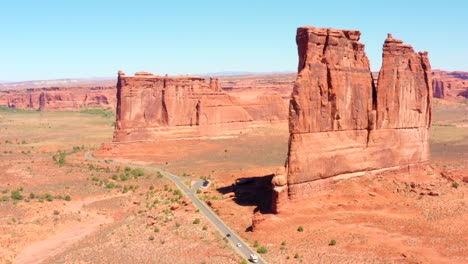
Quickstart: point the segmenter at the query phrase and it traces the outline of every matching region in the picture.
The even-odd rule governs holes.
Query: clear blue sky
[[[175,0],[159,1],[88,1],[16,0],[2,2],[0,9],[0,80],[14,81],[76,77],[114,77],[120,68],[129,74],[142,70],[149,71],[159,74],[190,74],[229,71],[250,71],[254,72],[295,71],[297,66],[297,54],[295,35],[297,26],[309,25],[360,30],[373,70],[379,70],[381,62],[381,47],[388,32],[410,44],[417,50],[428,50],[433,68],[468,71],[468,1],[413,1],[409,0],[377,1],[291,1],[257,1],[253,0],[217,1],[179,1]]]

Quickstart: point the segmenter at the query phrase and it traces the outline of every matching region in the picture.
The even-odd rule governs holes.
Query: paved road
[[[258,263],[268,263],[257,253],[251,248],[218,217],[204,202],[200,200],[196,194],[196,190],[201,186],[203,180],[197,180],[190,190],[183,182],[183,178],[177,176],[168,172],[149,166],[140,165],[131,163],[123,163],[111,161],[107,161],[106,163],[111,164],[129,166],[136,167],[155,172],[159,172],[164,176],[172,181],[192,202],[207,219],[216,227],[223,237],[227,238],[229,243],[241,256],[247,260],[249,260],[251,254],[254,254],[258,256]],[[89,160],[103,163],[105,160],[94,158],[91,151],[85,154],[85,158]],[[237,247],[237,243],[240,243],[241,247]]]

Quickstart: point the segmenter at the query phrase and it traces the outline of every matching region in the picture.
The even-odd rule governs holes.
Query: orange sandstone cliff
[[[429,128],[431,124],[431,109],[432,91],[431,68],[426,53],[416,53],[412,47],[389,35],[383,46],[383,62],[376,85],[375,85],[363,44],[359,42],[360,31],[307,27],[302,27],[297,30],[296,42],[298,46],[299,60],[298,75],[293,88],[289,111],[289,127],[290,133],[288,157],[285,168],[279,168],[273,180],[273,211],[279,213],[287,207],[288,201],[309,196],[337,178],[363,174],[366,172],[400,168],[429,161]]]
[[[245,129],[252,118],[240,105],[236,99],[223,92],[220,87],[217,79],[210,78],[209,82],[202,77],[184,76],[173,77],[159,76],[144,72],[140,72],[133,76],[126,76],[123,72],[119,72],[117,87],[117,118],[114,136],[114,142],[121,142],[147,140],[153,140],[165,133],[195,133],[200,134]]]
[[[37,110],[79,110],[83,108],[110,108],[114,109],[116,104],[115,87],[105,86],[97,86],[95,87],[56,87],[42,88],[20,89],[16,89],[0,91],[0,106],[3,106],[14,109]]]

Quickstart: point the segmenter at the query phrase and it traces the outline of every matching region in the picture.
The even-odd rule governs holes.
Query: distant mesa
[[[114,136],[114,142],[125,142],[157,139],[161,134],[168,133],[207,134],[225,131],[230,132],[246,129],[253,119],[235,98],[222,91],[217,78],[207,79],[195,76],[159,76],[146,72],[139,72],[132,76],[127,76],[121,70],[118,75],[117,90],[117,118]]]
[[[423,164],[429,160],[429,129],[431,125],[432,105],[432,79],[430,63],[426,52],[416,53],[410,45],[406,45],[389,34],[383,45],[383,62],[377,81],[374,82],[363,44],[359,42],[361,32],[354,30],[340,30],[327,28],[299,27],[296,38],[299,57],[298,75],[293,88],[289,111],[289,126],[290,134],[288,155],[285,167],[278,170],[272,181],[273,189],[272,208],[275,213],[286,211],[290,201],[310,196],[331,183],[337,178],[361,175],[367,172],[375,172],[392,169],[407,169]]]

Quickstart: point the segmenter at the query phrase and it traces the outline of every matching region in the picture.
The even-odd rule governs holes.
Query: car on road
[[[258,256],[254,254],[250,254],[249,262],[250,261],[254,263],[257,263],[258,261]]]
[[[204,188],[205,188],[209,185],[210,181],[206,180],[204,180],[201,187]]]
[[[231,234],[228,233],[227,235],[226,233],[226,237],[231,237]]]
[[[237,243],[236,246],[238,247],[242,247],[241,243]]]

